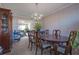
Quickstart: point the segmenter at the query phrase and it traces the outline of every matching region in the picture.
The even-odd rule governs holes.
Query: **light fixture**
[[[33,15],[32,13],[32,17],[31,15],[32,19],[36,20],[40,20],[43,16],[43,14],[38,13],[38,3],[35,3],[36,9],[36,11]]]

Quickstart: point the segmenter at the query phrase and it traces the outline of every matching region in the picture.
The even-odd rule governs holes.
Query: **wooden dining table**
[[[59,35],[61,36],[57,38],[53,35],[49,35],[47,36],[41,36],[41,39],[45,41],[47,41],[51,43],[52,43],[53,46],[55,50],[55,53],[53,54],[57,54],[57,44],[63,43],[67,43],[68,41],[68,37],[66,36]]]
[[[56,37],[52,35],[47,35],[49,36],[41,36],[41,39],[47,41],[55,43],[64,43],[68,41],[68,37],[67,36],[63,36],[61,35],[60,37],[56,38]]]

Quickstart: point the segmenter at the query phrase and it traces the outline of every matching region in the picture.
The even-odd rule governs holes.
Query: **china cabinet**
[[[2,8],[0,8],[0,47],[1,45],[3,49],[3,53],[9,52],[11,48],[11,47],[12,42],[11,44],[12,40],[11,42],[12,34],[12,15],[11,10]]]

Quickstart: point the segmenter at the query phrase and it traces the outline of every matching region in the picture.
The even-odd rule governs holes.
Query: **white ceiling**
[[[14,16],[23,16],[29,18],[30,18],[33,13],[37,12],[44,15],[45,16],[51,15],[52,14],[58,11],[71,5],[73,4],[65,3],[39,3],[38,6],[38,10],[36,7],[34,3],[2,3],[1,5],[2,7],[11,9]]]

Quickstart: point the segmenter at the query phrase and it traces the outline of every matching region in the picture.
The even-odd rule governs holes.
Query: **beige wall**
[[[50,30],[50,34],[52,30],[55,29],[60,29],[62,31],[62,35],[68,35],[69,31],[74,30],[78,30],[79,32],[79,4],[75,4],[66,8],[51,15],[47,17],[42,20],[44,30],[45,29],[49,29]]]
[[[13,17],[13,30],[22,30],[21,25],[24,24],[28,24],[29,29],[33,29],[33,21],[31,20],[19,17]]]

